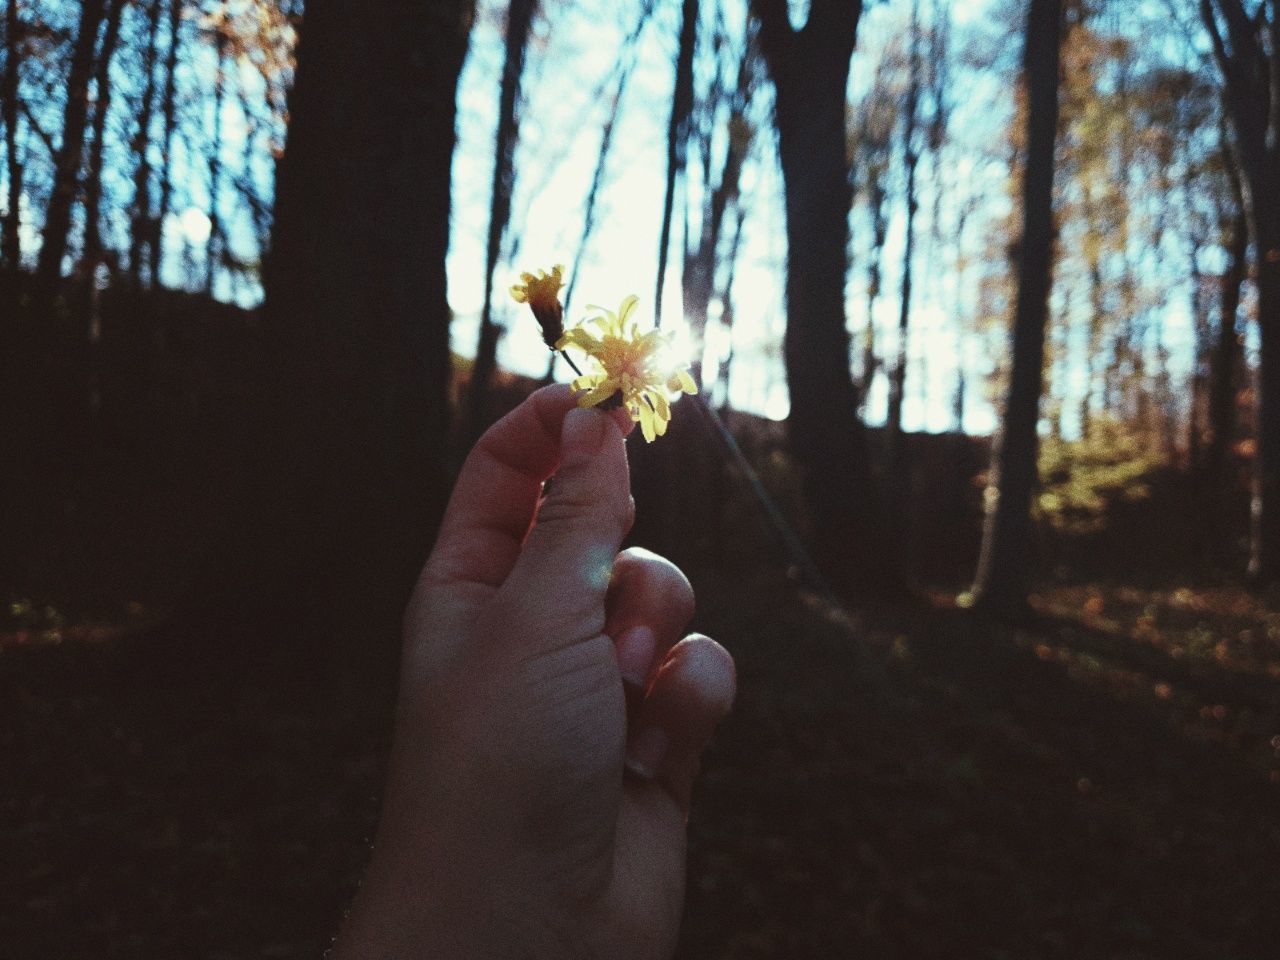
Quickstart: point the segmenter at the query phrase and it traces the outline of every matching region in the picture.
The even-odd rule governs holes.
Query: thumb
[[[539,507],[536,520],[508,582],[514,589],[535,591],[535,595],[557,598],[561,611],[579,610],[596,613],[603,625],[603,604],[618,548],[632,524],[634,514],[624,436],[615,416],[595,409],[573,409],[565,416],[561,432],[559,466],[550,483],[549,491]]]

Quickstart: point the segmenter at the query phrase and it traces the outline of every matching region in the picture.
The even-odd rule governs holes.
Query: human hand
[[[632,427],[624,411],[579,410],[566,387],[541,389],[484,435],[468,458],[406,615],[399,711],[386,801],[368,876],[334,952],[335,958],[667,958],[673,952],[683,900],[687,811],[700,756],[734,697],[733,659],[706,636],[680,637],[693,612],[692,587],[674,564],[644,550],[617,551],[634,515],[623,434]],[[556,476],[541,504],[542,483]]]

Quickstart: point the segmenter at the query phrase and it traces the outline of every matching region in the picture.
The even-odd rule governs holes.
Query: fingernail
[[[641,691],[645,688],[655,646],[655,637],[653,631],[646,625],[636,625],[624,631],[616,640],[616,652],[619,669],[624,684]]]
[[[626,769],[637,777],[646,780],[654,779],[667,750],[668,740],[664,731],[659,726],[647,726],[640,729],[629,742],[625,760]]]
[[[598,453],[603,443],[608,425],[608,417],[596,410],[576,408],[568,412],[563,422],[561,440],[561,467],[579,466],[593,459]]]

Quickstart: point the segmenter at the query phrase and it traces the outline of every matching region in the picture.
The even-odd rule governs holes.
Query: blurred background
[[[696,626],[723,641],[739,661],[741,701],[709,757],[693,817],[684,957],[1271,957],[1280,936],[1280,811],[1280,132],[1280,4],[1264,0],[373,0],[358,4],[209,0],[4,0],[0,5],[0,728],[0,937],[14,957],[311,957],[328,944],[368,857],[393,715],[399,616],[464,454],[485,427],[541,383],[570,378],[508,291],[521,272],[564,264],[568,319],[638,294],[640,323],[668,330],[702,390],[677,404],[668,437],[631,446],[638,542],[681,563],[700,594]]]

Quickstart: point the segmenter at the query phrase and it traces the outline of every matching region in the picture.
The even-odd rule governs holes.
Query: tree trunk
[[[867,313],[864,336],[860,387],[864,402],[872,387],[877,367],[875,305],[881,294],[882,276],[882,259],[888,231],[888,222],[885,210],[887,194],[882,181],[884,171],[877,167],[873,172],[868,187],[868,201],[872,218],[873,244],[869,257],[866,308]]]
[[[669,120],[667,140],[667,168],[663,210],[658,248],[658,262],[654,306],[655,326],[661,326],[665,277],[668,262],[676,183],[685,172],[689,126],[693,103],[693,61],[697,38],[698,0],[683,0],[682,25],[678,45],[672,107]]]
[[[101,211],[103,159],[105,143],[106,125],[111,103],[111,84],[110,67],[117,43],[124,0],[114,0],[107,17],[95,75],[95,108],[91,126],[92,132],[85,182],[85,223],[84,246],[81,263],[81,276],[91,290],[95,273],[103,252],[102,246],[100,216]]]
[[[150,159],[151,130],[155,97],[155,75],[158,52],[157,46],[162,8],[160,0],[150,0],[147,31],[147,48],[144,60],[145,81],[137,121],[138,126],[133,142],[133,151],[138,159],[134,174],[134,196],[130,230],[129,273],[134,289],[141,288],[143,251],[149,242],[149,223],[151,212],[151,180],[152,170]],[[149,278],[150,286],[155,287],[158,279],[154,275]]]
[[[9,269],[16,272],[21,265],[20,212],[23,172],[19,159],[17,139],[20,53],[19,38],[21,28],[17,0],[7,0],[5,25],[6,49],[5,71],[0,81],[0,120],[4,122],[8,184],[7,207],[0,237],[0,258]]]
[[[749,46],[744,52],[727,126],[728,145],[718,182],[704,194],[700,233],[696,247],[685,252],[682,286],[684,314],[695,349],[689,372],[701,388],[703,374],[702,367],[708,309],[714,292],[716,270],[725,214],[731,204],[736,203],[743,163],[751,142],[751,131],[745,116],[753,82],[752,51]],[[711,157],[707,148],[703,161],[710,181]]]
[[[910,46],[908,87],[904,106],[903,141],[905,175],[905,234],[900,292],[900,305],[896,359],[890,378],[886,428],[889,457],[888,479],[893,501],[890,521],[895,529],[895,537],[910,564],[910,537],[911,473],[906,440],[902,422],[908,360],[909,325],[912,300],[913,262],[915,251],[915,221],[918,208],[916,185],[919,156],[916,143],[920,90],[920,45],[919,0],[913,0],[908,42]],[[927,384],[927,378],[922,372],[921,381]]]
[[[1236,399],[1241,351],[1237,322],[1242,285],[1245,278],[1248,237],[1248,223],[1242,206],[1232,220],[1231,237],[1228,247],[1228,265],[1221,279],[1220,314],[1216,338],[1210,361],[1208,409],[1209,432],[1210,438],[1204,456],[1204,473],[1212,488],[1220,491],[1226,479],[1227,455],[1236,431]]]
[[[1053,200],[1054,158],[1059,98],[1059,73],[1062,0],[1029,0],[1023,65],[1028,99],[1027,124],[1027,156],[1023,181],[1023,231],[1019,251],[1019,284],[1012,336],[1012,367],[1002,429],[994,453],[992,487],[996,497],[989,501],[977,578],[973,591],[975,604],[993,613],[1015,615],[1025,610],[1033,568],[1031,501],[1037,481],[1039,403],[1042,391],[1046,314],[1051,282],[1054,235]]]
[[[82,0],[78,31],[75,39],[67,85],[67,95],[61,143],[55,159],[53,184],[46,210],[46,216],[36,274],[38,296],[41,304],[50,305],[56,295],[68,242],[72,211],[78,190],[88,115],[88,91],[93,72],[99,29],[106,13],[107,0]]]
[[[1250,579],[1257,586],[1266,587],[1280,581],[1280,198],[1273,192],[1280,184],[1267,177],[1269,192],[1259,195],[1255,186],[1253,224],[1257,270],[1258,322],[1260,341],[1257,412],[1257,439],[1252,508]]]
[[[485,283],[479,335],[469,394],[470,408],[470,436],[476,440],[488,425],[486,403],[496,362],[498,330],[492,319],[493,288],[502,239],[509,221],[515,174],[514,155],[517,139],[516,106],[534,9],[533,0],[511,0],[508,14],[505,61],[500,87],[500,97],[486,257]]]
[[[1257,440],[1254,473],[1249,577],[1256,587],[1270,587],[1280,580],[1280,194],[1280,17],[1280,1],[1260,5],[1252,16],[1239,0],[1201,0],[1201,13],[1225,81],[1227,106],[1235,129],[1238,164],[1247,191],[1246,206],[1256,262],[1260,345],[1257,414]]]
[[[210,197],[209,202],[209,231],[205,252],[205,268],[204,291],[206,296],[213,297],[218,268],[225,258],[226,249],[225,234],[219,203],[222,183],[223,113],[228,76],[226,22],[224,18],[214,26],[215,72],[211,142],[209,146],[208,164]],[[226,4],[222,4],[225,19]]]
[[[154,219],[149,222],[149,262],[152,286],[158,289],[161,285],[161,275],[164,223],[170,210],[172,191],[172,150],[176,124],[177,67],[183,6],[183,0],[169,0],[169,45],[166,57],[166,76],[161,108],[164,130],[161,156],[162,170],[157,212]]]
[[[872,478],[866,432],[857,417],[858,393],[852,379],[844,294],[847,271],[848,218],[852,196],[846,150],[845,97],[849,67],[862,5],[858,0],[812,0],[807,24],[798,32],[789,25],[787,5],[779,0],[757,0],[751,5],[761,23],[762,46],[776,89],[775,115],[784,185],[788,255],[786,290],[787,322],[784,351],[791,407],[788,423],[791,446],[801,466],[813,557],[835,590],[845,595],[900,594],[903,590],[894,545],[886,530]]]
[[[374,682],[379,691],[394,669],[400,616],[447,495],[445,472],[451,362],[445,274],[457,84],[473,8],[469,0],[425,4],[411,0],[373,0],[365,3],[310,3],[301,33],[287,150],[279,172],[273,247],[266,263],[261,404],[266,423],[246,510],[181,615],[193,636],[185,658],[201,668],[218,669],[229,641],[290,671],[319,666],[346,683]]]

